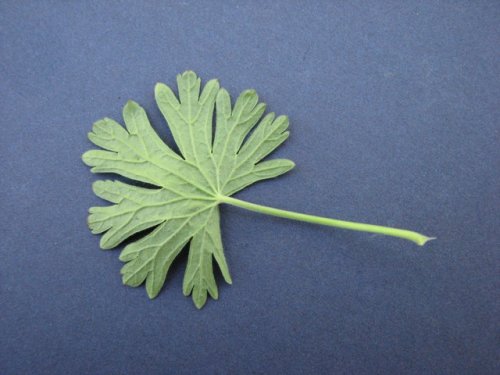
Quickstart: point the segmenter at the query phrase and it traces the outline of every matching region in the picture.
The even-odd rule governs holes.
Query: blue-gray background
[[[0,195],[0,374],[489,374],[498,373],[499,317],[499,236],[499,39],[500,3],[496,1],[396,1],[201,1],[197,2],[109,1],[2,1],[0,5]],[[223,241],[235,284],[224,285],[219,274],[220,298],[200,311],[180,292],[186,257],[181,257],[169,275],[165,289],[155,301],[149,301],[143,287],[135,289],[121,286],[119,251],[102,252],[86,224],[87,207],[104,203],[91,193],[91,184],[96,178],[80,160],[80,154],[92,146],[85,136],[94,121],[107,115],[121,121],[121,108],[130,97],[144,106],[162,138],[172,141],[153,99],[153,86],[158,80],[174,86],[176,73],[193,68],[204,80],[215,77],[234,95],[247,88],[255,88],[271,110],[291,117],[291,137],[275,155],[295,160],[297,167],[289,175],[245,189],[237,197],[260,203],[320,215],[410,228],[439,238],[422,248],[405,241],[287,221],[227,207],[222,208]]]

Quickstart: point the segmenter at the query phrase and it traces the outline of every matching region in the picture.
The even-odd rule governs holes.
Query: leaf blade
[[[173,219],[165,222],[156,228],[153,232],[139,240],[127,246],[120,255],[120,260],[128,263],[121,270],[123,283],[130,286],[137,286],[146,280],[146,289],[148,296],[152,299],[156,297],[160,291],[163,285],[170,267],[174,260],[185,245],[201,227],[206,219],[206,207],[198,213],[186,217]]]
[[[231,277],[229,273],[229,269],[224,255],[220,233],[219,212],[218,208],[214,206],[205,225],[199,232],[194,235],[190,245],[188,261],[183,282],[183,294],[186,296],[192,295],[193,302],[198,309],[205,305],[207,298],[207,292],[214,300],[218,299],[218,291],[213,272],[213,257],[218,264],[224,278],[228,285],[232,283]]]
[[[245,90],[238,97],[233,106],[227,90],[221,88],[217,80],[210,80],[203,87],[199,77],[191,70],[177,76],[178,96],[166,85],[159,83],[155,86],[155,98],[159,108],[169,127],[180,152],[176,152],[163,142],[153,129],[143,108],[134,101],[128,101],[123,109],[124,127],[112,119],[105,118],[94,123],[88,139],[102,149],[90,150],[82,155],[82,159],[94,173],[114,173],[131,180],[153,185],[154,187],[140,187],[118,181],[97,181],[93,186],[94,193],[112,205],[90,207],[88,222],[92,233],[103,233],[100,244],[103,249],[116,247],[127,238],[145,229],[153,229],[150,233],[128,244],[118,258],[125,263],[121,271],[123,284],[134,287],[144,284],[149,298],[155,298],[162,289],[173,261],[190,241],[188,262],[183,283],[183,293],[191,296],[196,307],[203,308],[209,296],[217,300],[219,293],[214,275],[214,258],[227,284],[232,282],[222,243],[218,205],[222,194],[228,196],[258,181],[275,177],[293,168],[293,162],[283,159],[262,161],[288,137],[288,119],[284,116],[275,117],[273,113],[263,116],[266,105],[260,102],[256,90]],[[215,134],[212,130],[212,118],[215,112]]]
[[[229,196],[246,187],[262,180],[274,178],[279,176],[289,171],[295,167],[295,163],[287,159],[271,159],[273,160],[264,161],[252,167],[252,169],[232,178],[227,184],[224,189],[224,195]]]

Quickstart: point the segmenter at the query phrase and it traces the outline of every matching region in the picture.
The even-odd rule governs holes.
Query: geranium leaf
[[[183,283],[183,294],[192,296],[196,308],[202,308],[209,294],[214,300],[219,297],[213,269],[214,259],[227,283],[232,283],[222,244],[218,204],[226,203],[262,213],[315,223],[406,238],[422,245],[431,238],[409,231],[324,218],[271,208],[235,199],[230,196],[253,183],[282,175],[294,167],[294,162],[284,159],[263,160],[288,138],[288,117],[271,114],[262,117],[266,108],[254,90],[244,90],[232,105],[228,92],[220,87],[217,80],[211,80],[202,87],[201,81],[192,70],[177,75],[178,96],[166,84],[158,83],[155,88],[155,97],[159,108],[166,120],[180,153],[177,153],[163,142],[151,126],[143,108],[133,101],[128,101],[123,110],[124,127],[108,117],[97,121],[88,136],[91,141],[102,149],[88,151],[81,157],[94,173],[114,173],[129,179],[128,183],[117,181],[97,181],[92,185],[96,196],[113,203],[109,206],[89,208],[88,224],[93,233],[104,233],[99,244],[104,249],[114,248],[131,236],[147,229],[153,230],[141,238],[128,244],[121,252],[120,258],[125,264],[121,270],[123,283],[136,288],[145,282],[148,296],[154,299],[162,289],[170,267],[179,253],[189,243],[189,255]],[[132,186],[133,181],[148,184],[154,187]],[[215,116],[215,135],[211,132]]]

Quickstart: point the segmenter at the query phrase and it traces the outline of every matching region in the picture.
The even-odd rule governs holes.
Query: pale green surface
[[[137,103],[129,100],[122,111],[126,129],[116,122],[107,118],[97,121],[88,139],[105,150],[90,150],[83,154],[83,160],[96,173],[115,173],[130,179],[154,185],[158,188],[143,188],[116,181],[98,181],[93,184],[95,194],[115,205],[90,208],[88,222],[93,233],[104,233],[99,244],[104,249],[113,248],[132,235],[146,229],[156,227],[153,231],[138,240],[127,245],[121,253],[120,260],[126,263],[121,270],[123,283],[135,288],[145,282],[148,295],[153,299],[160,292],[171,264],[186,244],[190,241],[188,262],[183,283],[183,292],[186,296],[191,294],[196,307],[201,308],[206,302],[207,294],[217,300],[218,292],[213,272],[213,257],[217,263],[226,282],[232,282],[222,245],[219,220],[219,203],[226,203],[266,214],[348,229],[378,233],[404,238],[423,246],[430,238],[411,231],[324,218],[281,210],[234,199],[229,196],[258,181],[279,176],[293,168],[294,162],[284,159],[262,160],[288,138],[288,117],[271,114],[262,117],[266,105],[259,102],[255,90],[244,90],[232,107],[229,95],[215,79],[207,82],[201,91],[201,80],[191,70],[177,76],[178,98],[167,85],[159,83],[155,88],[156,101],[168,124],[182,156],[173,151],[160,139],[151,126],[145,112]],[[215,108],[216,130],[212,137],[212,119]]]
[[[145,112],[137,103],[129,101],[122,112],[127,130],[110,118],[97,121],[88,137],[91,141],[105,150],[90,150],[83,155],[83,160],[95,172],[112,172],[131,179],[154,185],[159,189],[143,188],[116,181],[96,181],[93,186],[94,192],[100,197],[113,203],[110,207],[91,207],[88,222],[93,233],[103,233],[100,244],[103,249],[113,248],[135,233],[157,226],[151,233],[125,247],[119,258],[126,263],[121,272],[124,284],[135,287],[145,282],[148,296],[154,299],[161,289],[170,266],[183,247],[190,241],[188,263],[184,278],[183,291],[185,295],[191,294],[195,304],[199,309],[205,304],[208,292],[214,300],[219,297],[212,269],[212,258],[216,261],[226,282],[231,283],[231,278],[222,247],[217,196],[232,194],[257,181],[278,176],[293,168],[294,163],[288,160],[278,159],[259,162],[287,138],[288,119],[284,115],[274,119],[274,114],[268,114],[256,127],[265,109],[254,90],[243,91],[232,108],[228,93],[214,80],[207,82],[200,94],[200,79],[191,71],[177,76],[179,100],[168,86],[160,83],[156,85],[155,94],[158,105],[166,119],[182,156],[173,151],[159,138],[150,125]],[[216,119],[216,135],[212,137],[212,120],[215,102],[217,106]],[[255,130],[241,147],[244,138],[255,126]]]

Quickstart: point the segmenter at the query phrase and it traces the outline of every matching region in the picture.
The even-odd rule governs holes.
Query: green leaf
[[[203,308],[209,294],[213,299],[218,299],[218,290],[213,269],[214,258],[226,283],[232,283],[222,244],[218,204],[224,203],[266,214],[318,224],[403,238],[421,245],[434,238],[406,230],[326,218],[277,209],[235,199],[231,195],[256,182],[282,175],[294,167],[294,162],[284,159],[263,160],[288,138],[288,118],[270,113],[263,118],[265,107],[254,90],[243,91],[232,106],[228,92],[220,87],[217,80],[211,80],[202,88],[201,81],[192,70],[177,75],[178,97],[166,84],[158,83],[155,88],[155,97],[159,108],[166,120],[180,153],[176,153],[161,140],[151,126],[143,108],[133,101],[128,101],[123,110],[124,127],[108,117],[97,121],[88,135],[89,139],[102,149],[88,151],[81,157],[94,173],[114,173],[136,182],[148,183],[153,187],[141,187],[118,181],[98,181],[93,184],[95,195],[114,204],[89,209],[88,225],[93,233],[104,233],[99,244],[104,249],[114,248],[131,236],[147,229],[153,230],[141,238],[128,244],[122,251],[119,258],[125,263],[121,271],[123,283],[135,288],[145,282],[148,296],[154,299],[163,287],[170,267],[179,253],[189,243],[189,255],[183,283],[183,294],[191,295],[196,308]],[[215,136],[211,133],[215,117]]]
[[[108,118],[96,121],[88,139],[104,150],[89,150],[83,156],[83,161],[96,173],[115,173],[129,179],[156,186],[152,188],[140,187],[117,181],[96,181],[93,186],[94,193],[114,205],[90,208],[88,222],[93,233],[104,233],[99,244],[104,249],[114,248],[131,236],[146,229],[155,228],[152,232],[126,246],[119,257],[125,264],[121,271],[124,284],[134,287],[146,282],[146,290],[150,298],[155,298],[163,287],[171,263],[190,241],[188,262],[184,278],[183,291],[186,296],[191,294],[196,307],[201,308],[209,295],[216,300],[219,296],[213,270],[214,258],[226,283],[232,283],[221,240],[218,204],[222,195],[232,194],[257,181],[275,177],[290,170],[295,165],[290,161],[280,159],[260,162],[286,139],[288,120],[283,116],[274,120],[274,115],[268,115],[258,125],[266,106],[259,102],[255,90],[244,90],[232,107],[229,95],[216,80],[211,80],[202,88],[201,81],[194,72],[188,71],[177,76],[178,96],[166,85],[158,83],[155,88],[156,101],[169,126],[180,153],[176,153],[161,140],[151,126],[145,112],[137,103],[130,101],[124,106],[123,117],[126,128]],[[217,101],[216,132],[212,134],[212,121]],[[245,143],[244,138],[256,127]]]
[[[232,283],[227,264],[224,256],[220,231],[218,207],[214,207],[211,211],[210,216],[205,226],[199,232],[195,234],[191,242],[188,261],[183,284],[183,293],[187,296],[192,293],[193,300],[197,308],[201,308],[206,302],[208,292],[213,299],[218,299],[218,292],[212,268],[212,256],[215,258],[220,268],[225,281],[230,284]]]

